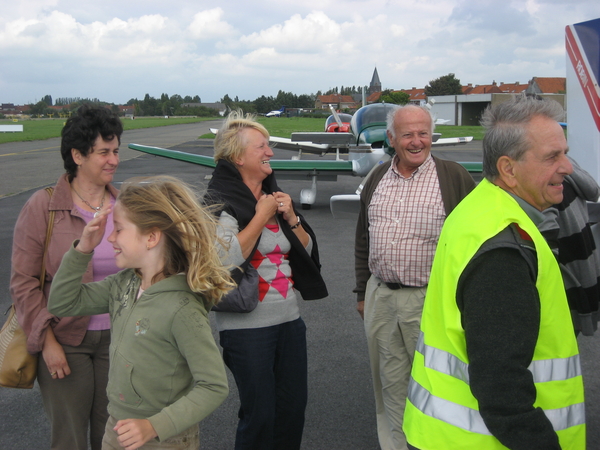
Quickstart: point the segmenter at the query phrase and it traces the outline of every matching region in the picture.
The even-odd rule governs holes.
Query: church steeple
[[[375,92],[381,92],[381,84],[377,70],[377,68],[375,67],[368,91],[369,95],[373,94]]]

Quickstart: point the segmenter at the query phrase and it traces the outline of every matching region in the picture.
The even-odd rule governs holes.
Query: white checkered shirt
[[[368,207],[369,235],[369,268],[372,274],[385,282],[401,283],[408,286],[424,286],[428,284],[433,259],[442,226],[446,215],[441,195],[435,163],[431,156],[408,178],[403,177],[397,170],[397,156],[395,156],[390,168],[379,182]]]

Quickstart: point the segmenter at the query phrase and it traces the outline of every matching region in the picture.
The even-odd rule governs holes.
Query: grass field
[[[260,117],[256,120],[265,126],[272,136],[289,137],[294,132],[320,132],[324,131],[324,119],[318,118],[304,118],[300,117],[284,118],[272,118]],[[442,133],[442,137],[450,137],[473,136],[474,140],[482,140],[484,132],[482,126],[455,126],[441,125],[436,127],[436,132]],[[213,134],[207,134],[200,137],[203,138],[213,138]]]
[[[59,137],[62,129],[65,123],[66,119],[29,119],[16,122],[9,120],[0,120],[0,124],[22,124],[25,131],[17,133],[0,133],[0,143],[40,140]],[[216,118],[173,117],[166,119],[162,117],[139,117],[134,120],[128,119],[122,119],[123,125],[125,130],[155,127],[198,122],[212,120]]]
[[[66,119],[33,119],[14,122],[10,120],[0,120],[0,124],[21,124],[25,127],[23,133],[0,133],[0,143],[40,140],[59,137]],[[272,118],[260,117],[256,119],[265,126],[272,136],[289,137],[292,132],[314,132],[324,131],[324,118],[305,118],[301,117],[281,118]],[[123,119],[124,130],[156,127],[212,120],[217,118],[173,117],[167,119],[160,117],[139,117],[134,120]],[[441,132],[443,137],[473,136],[475,140],[483,140],[483,128],[479,126],[455,126],[441,125],[436,128],[436,132]],[[206,138],[215,138],[211,133],[199,137]]]

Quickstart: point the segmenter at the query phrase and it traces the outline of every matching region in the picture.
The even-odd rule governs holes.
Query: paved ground
[[[53,138],[48,140],[0,144],[0,197],[9,196],[34,188],[54,183],[64,171],[60,151],[60,138]],[[168,148],[187,142],[195,140],[200,136],[209,132],[209,127],[218,127],[220,121],[207,121],[196,123],[125,131],[122,136],[120,150],[121,163],[141,155],[138,151],[131,150],[127,147],[129,143],[133,143]]]
[[[374,450],[378,448],[375,426],[375,415],[364,333],[361,321],[354,308],[353,242],[355,218],[334,220],[330,214],[328,198],[333,194],[353,194],[361,179],[341,176],[337,182],[320,182],[316,205],[303,213],[317,234],[325,278],[331,295],[323,300],[300,303],[301,312],[308,328],[309,376],[309,398],[303,448],[309,450]],[[28,147],[13,146],[10,152],[0,145],[0,198],[0,239],[0,292],[8,293],[12,231],[19,210],[32,192],[31,188],[52,184],[63,170],[49,167],[51,159],[61,159],[55,151],[52,158],[32,143],[32,161],[24,158],[9,171],[4,166],[4,154],[26,152]],[[23,391],[0,388],[0,450],[25,450],[49,448],[49,432],[41,404],[38,386],[31,390]],[[146,155],[121,162],[115,181],[120,182],[132,176],[143,174],[167,173],[178,176],[202,189],[209,170],[185,163]],[[220,450],[233,449],[238,402],[234,383],[230,376],[231,393],[223,405],[201,424],[202,448]],[[598,338],[580,338],[588,403],[588,423],[595,424],[600,420],[600,395]],[[211,151],[211,141],[194,141],[195,137],[204,133],[201,129],[191,131],[163,129],[154,137],[148,137],[141,129],[133,142],[204,153]],[[436,152],[443,157],[456,160],[480,160],[480,148],[449,148]],[[281,187],[297,201],[300,189],[309,186],[309,182],[280,181]],[[588,449],[596,449],[599,435],[597,427],[589,426]],[[4,295],[0,300],[0,311],[5,311],[11,301]],[[22,184],[19,176],[26,171],[32,171],[30,179]],[[16,195],[7,196],[6,186],[15,186]],[[159,143],[161,133],[170,137]],[[38,157],[46,157],[43,163],[36,161]],[[57,146],[57,142],[43,147]],[[283,152],[276,157],[286,157]]]

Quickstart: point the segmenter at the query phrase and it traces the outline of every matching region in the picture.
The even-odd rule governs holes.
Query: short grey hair
[[[521,160],[530,147],[530,143],[527,134],[527,126],[534,117],[542,116],[559,122],[564,116],[564,111],[561,105],[556,101],[524,96],[515,96],[507,101],[487,108],[484,112],[480,123],[486,130],[483,142],[483,176],[493,182],[499,175],[497,163],[501,156],[507,156],[514,160]]]
[[[387,114],[386,121],[386,130],[390,133],[393,138],[395,138],[394,121],[397,113],[401,110],[405,108],[410,108],[419,109],[423,111],[427,114],[430,119],[431,125],[431,131],[432,135],[435,128],[435,122],[432,114],[429,108],[425,106],[416,105],[412,104],[408,104],[403,106],[396,105],[395,104]]]

